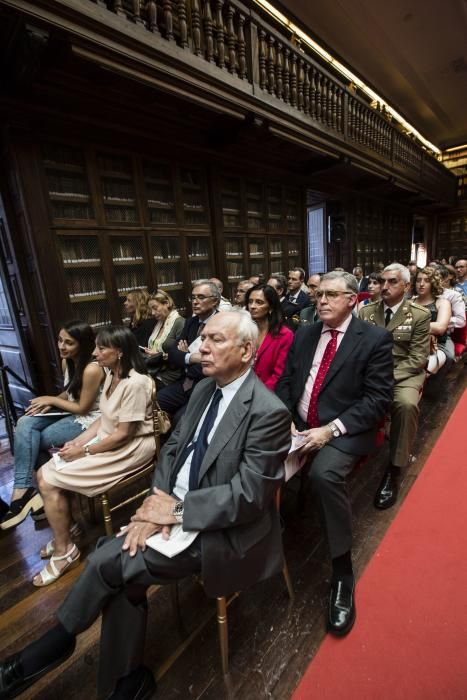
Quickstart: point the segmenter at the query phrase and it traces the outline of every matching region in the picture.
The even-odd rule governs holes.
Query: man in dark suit
[[[186,413],[162,450],[154,475],[154,493],[145,500],[120,538],[102,538],[80,577],[57,612],[58,624],[42,637],[0,665],[0,697],[14,697],[73,653],[76,635],[89,627],[103,611],[98,695],[114,700],[149,698],[155,687],[151,672],[141,665],[147,616],[146,589],[153,584],[166,584],[193,573],[201,573],[206,591],[211,596],[225,596],[281,571],[283,563],[280,522],[274,497],[284,478],[283,461],[290,446],[290,414],[279,399],[265,387],[250,368],[258,339],[258,329],[247,315],[234,312],[221,312],[210,319],[203,330],[201,350],[203,371],[206,377],[193,391]],[[147,539],[157,533],[170,542],[171,527],[180,523],[191,541],[171,559],[147,545]]]
[[[206,279],[194,281],[192,289],[191,300],[193,315],[186,320],[180,339],[177,344],[170,349],[168,354],[170,364],[183,370],[182,378],[158,392],[158,401],[161,408],[170,414],[175,426],[183,414],[194,387],[202,378],[201,355],[196,348],[189,349],[200,335],[205,324],[210,317],[218,312],[221,294],[217,285]]]
[[[309,302],[309,306],[305,307],[300,313],[300,325],[308,325],[319,320],[319,317],[316,304],[316,291],[318,290],[321,278],[321,274],[313,274],[308,279],[307,283]]]
[[[353,270],[353,274],[357,281],[358,288],[358,292],[368,292],[368,277],[363,275],[363,270],[360,266],[356,266]]]
[[[283,314],[286,325],[294,331],[296,330],[299,324],[300,311],[309,305],[309,301],[308,294],[301,289],[304,284],[305,272],[302,268],[297,267],[289,271],[288,278],[288,291],[283,302],[281,304]]]
[[[368,454],[374,449],[377,424],[385,415],[391,402],[393,379],[392,336],[384,329],[373,327],[369,333],[369,324],[365,324],[351,314],[357,298],[357,286],[355,278],[347,272],[331,272],[323,276],[316,294],[318,311],[321,321],[298,329],[290,351],[284,373],[276,387],[276,392],[292,413],[292,434],[297,435],[302,444],[297,454],[309,465],[309,475],[329,545],[333,571],[328,616],[328,631],[338,635],[346,634],[351,628],[355,619],[354,592],[354,580],[351,557],[352,532],[351,527],[351,510],[345,480],[360,456]]]

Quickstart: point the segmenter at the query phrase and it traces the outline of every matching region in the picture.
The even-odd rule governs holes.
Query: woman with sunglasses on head
[[[447,299],[442,297],[443,289],[441,278],[436,269],[428,266],[418,272],[416,279],[416,295],[413,300],[428,309],[431,313],[430,331],[432,339],[432,346],[428,362],[427,371],[428,375],[437,373],[445,363],[449,353],[445,349],[446,344],[453,344],[447,332],[452,313],[451,304]]]
[[[67,442],[55,457],[42,466],[38,473],[38,481],[47,517],[53,533],[53,538],[41,551],[41,558],[50,558],[50,562],[33,578],[33,585],[40,587],[48,585],[79,563],[80,552],[72,540],[71,525],[71,512],[67,491],[73,491],[92,497],[113,486],[126,476],[138,470],[152,459],[155,453],[155,441],[152,418],[152,401],[153,381],[148,375],[143,358],[131,330],[122,325],[103,329],[97,334],[95,356],[100,366],[108,371],[101,396],[100,407],[101,415],[77,439]]]
[[[58,346],[64,379],[64,391],[57,396],[39,396],[32,399],[24,414],[17,423],[14,441],[14,482],[11,503],[0,524],[1,530],[8,530],[20,524],[31,511],[35,514],[43,508],[42,498],[33,485],[34,469],[49,458],[48,450],[60,446],[81,434],[99,415],[98,403],[101,389],[104,378],[104,373],[92,356],[95,346],[95,336],[92,327],[80,320],[72,320],[61,327],[58,337]]]
[[[158,390],[176,381],[181,375],[181,370],[170,365],[168,361],[168,350],[174,346],[180,336],[184,326],[184,320],[179,314],[175,307],[175,303],[170,295],[160,290],[150,297],[149,304],[153,318],[156,322],[148,341],[147,347],[142,348],[146,365],[151,376],[155,379]]]
[[[272,286],[264,284],[258,284],[247,291],[246,298],[246,307],[250,313],[252,320],[257,324],[259,331],[258,345],[253,368],[257,375],[272,392],[276,385],[284,370],[288,351],[293,341],[294,333],[284,323],[278,294]]]
[[[125,312],[129,318],[129,327],[135,336],[138,345],[142,347],[147,347],[149,338],[154,327],[154,323],[149,306],[150,295],[145,289],[135,289],[128,293],[123,305]]]

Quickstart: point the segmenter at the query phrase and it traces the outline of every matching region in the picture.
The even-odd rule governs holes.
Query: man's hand
[[[297,455],[302,456],[306,456],[311,452],[320,449],[329,442],[332,437],[331,431],[328,426],[321,426],[323,427],[313,428],[308,430],[296,432],[304,437],[304,443],[297,452]]]
[[[188,352],[188,344],[186,340],[183,339],[178,342],[177,349],[182,352]]]
[[[132,522],[136,523],[140,522],[151,523],[158,525],[171,525],[177,523],[177,520],[173,514],[173,508],[177,500],[168,494],[154,487],[154,494],[146,498],[141,506],[131,518]]]
[[[126,537],[122,546],[122,551],[128,551],[130,557],[134,557],[139,549],[144,552],[146,548],[146,540],[154,534],[161,531],[165,539],[168,539],[170,535],[170,528],[166,526],[155,525],[154,523],[141,522],[135,523],[132,522],[118,533],[116,537]]]

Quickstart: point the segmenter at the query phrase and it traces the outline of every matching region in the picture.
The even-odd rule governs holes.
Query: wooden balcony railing
[[[455,187],[455,177],[417,142],[400,131],[394,123],[390,122],[386,113],[374,108],[322,65],[301,46],[294,44],[282,26],[272,26],[270,17],[261,15],[256,5],[247,6],[236,0],[100,0],[88,0],[153,34],[159,51],[163,42],[171,43],[220,69],[219,77],[226,72],[235,77],[257,97],[283,105],[298,117],[331,137],[333,141],[340,141],[381,160],[417,179],[419,184],[452,198]]]

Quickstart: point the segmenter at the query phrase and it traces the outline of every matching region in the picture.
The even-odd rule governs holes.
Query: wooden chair
[[[149,493],[152,477],[154,470],[154,457],[151,460],[141,467],[141,469],[118,482],[115,486],[94,497],[100,501],[106,535],[110,536],[114,534],[112,522],[112,513],[116,512],[128,504],[135,501]],[[147,479],[147,486],[143,490],[139,490],[124,500],[118,502],[111,507],[109,496],[124,486],[128,486],[142,479]],[[93,498],[91,498],[90,508],[95,518],[95,508]]]
[[[225,596],[216,597],[216,613],[222,672],[225,677],[229,674],[229,646],[227,609],[231,602],[239,596],[241,592],[236,592],[229,597]],[[178,584],[176,581],[171,587],[171,591],[172,607],[177,618],[178,626],[180,630],[184,629],[180,611],[178,592]],[[286,562],[284,557],[284,564],[282,569],[282,573],[291,604],[294,600],[294,593],[291,579]],[[279,511],[280,505],[281,493],[279,488],[276,495],[276,506]],[[195,635],[191,634],[186,641],[184,648],[191,642]]]

